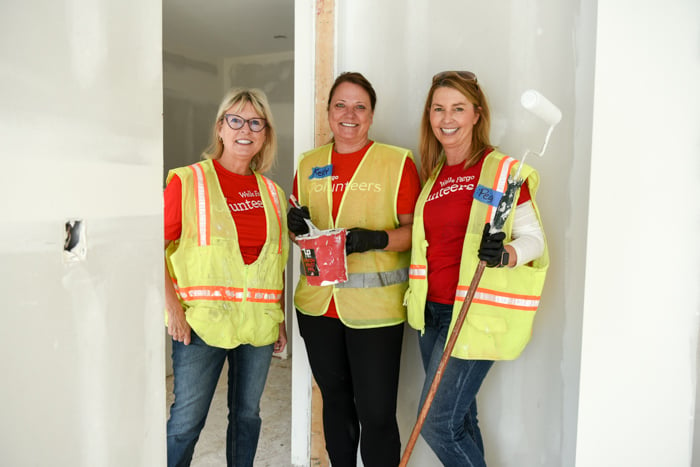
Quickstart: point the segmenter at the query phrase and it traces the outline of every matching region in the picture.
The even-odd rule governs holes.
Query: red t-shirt
[[[374,142],[370,141],[367,145],[357,152],[344,154],[337,153],[333,150],[331,159],[332,167],[333,218],[336,219],[344,190],[354,174],[363,157]],[[420,181],[414,161],[408,158],[401,175],[397,203],[397,214],[413,214],[416,201],[420,191]],[[332,297],[327,311],[324,316],[338,318],[337,311]],[[298,197],[296,178],[295,174],[293,189],[294,196]]]
[[[237,229],[239,246],[245,264],[250,264],[257,259],[266,239],[266,221],[264,209],[256,178],[254,175],[241,175],[228,171],[218,161],[213,160],[218,180]],[[167,185],[164,192],[164,204],[165,240],[173,241],[180,238],[182,226],[182,182],[178,176],[174,176]]]
[[[424,222],[427,243],[428,289],[427,300],[444,304],[453,304],[458,281],[462,250],[474,194],[483,165],[484,156],[478,163],[466,169],[460,164],[452,166],[444,165],[427,199],[424,210]],[[519,194],[518,205],[530,200],[530,194],[525,183]]]

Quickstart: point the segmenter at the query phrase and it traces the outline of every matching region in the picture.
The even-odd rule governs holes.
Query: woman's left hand
[[[279,336],[277,340],[274,344],[273,349],[274,353],[279,353],[283,351],[286,346],[287,342],[287,338],[285,322],[279,323]]]

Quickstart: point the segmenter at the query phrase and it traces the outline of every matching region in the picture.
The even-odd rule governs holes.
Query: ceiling
[[[294,0],[163,0],[163,48],[170,52],[204,57],[213,59],[217,58],[264,54],[293,51],[294,45]],[[285,36],[278,39],[274,36]]]

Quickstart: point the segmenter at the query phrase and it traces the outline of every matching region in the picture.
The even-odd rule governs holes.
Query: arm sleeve
[[[415,208],[415,204],[421,189],[419,176],[413,159],[407,157],[407,159],[402,172],[397,202],[397,214],[412,214]]]
[[[180,238],[182,226],[182,183],[179,177],[174,175],[164,190],[164,236],[165,240],[173,241]]]
[[[517,204],[519,206],[531,200],[531,197],[527,181],[525,181],[519,193]]]
[[[516,267],[529,262],[537,258],[543,254],[544,250],[544,233],[536,215],[534,208],[530,200],[522,204],[519,204],[514,213],[514,218],[512,232],[512,241],[508,244],[515,250],[517,257]]]

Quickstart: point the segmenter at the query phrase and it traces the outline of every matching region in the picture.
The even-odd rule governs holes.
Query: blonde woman
[[[214,122],[211,145],[203,154],[205,161],[170,171],[165,191],[166,313],[168,332],[173,338],[174,400],[167,426],[168,466],[189,466],[196,442],[203,427],[224,362],[228,361],[228,396],[229,418],[226,454],[228,467],[253,467],[261,425],[259,406],[273,352],[282,350],[287,342],[284,324],[283,295],[283,273],[288,254],[286,218],[282,205],[285,195],[278,185],[262,175],[272,166],[276,156],[276,138],[274,124],[267,99],[262,91],[254,89],[233,89],[222,100]]]

